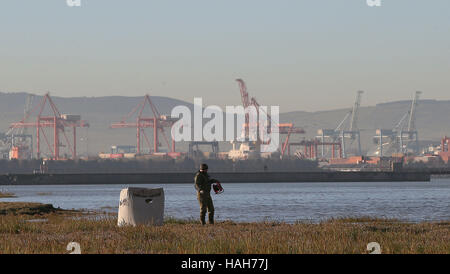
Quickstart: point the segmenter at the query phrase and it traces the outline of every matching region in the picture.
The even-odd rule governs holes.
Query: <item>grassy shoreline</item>
[[[16,198],[17,196],[13,193],[0,191],[0,199],[3,198]]]
[[[183,220],[167,219],[162,227],[144,226],[117,228],[115,217],[101,217],[77,211],[68,211],[57,209],[52,209],[47,205],[41,205],[44,211],[35,210],[40,204],[0,203],[0,254],[13,253],[19,254],[50,253],[62,254],[67,253],[66,247],[69,242],[76,242],[80,243],[82,253],[135,253],[190,254],[201,253],[214,254],[218,253],[233,254],[283,254],[292,253],[297,254],[316,253],[339,254],[346,253],[367,254],[366,246],[370,242],[379,242],[382,253],[439,253],[450,254],[450,222],[424,223],[405,223],[393,220],[361,218],[357,219],[352,218],[331,220],[316,224],[303,223],[291,224],[272,222],[244,223],[235,223],[230,221],[220,222],[213,226],[202,226],[193,220]],[[14,210],[6,211],[6,208],[21,208],[22,211]]]

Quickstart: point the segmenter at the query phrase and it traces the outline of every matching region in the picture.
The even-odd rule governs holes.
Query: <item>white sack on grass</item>
[[[120,199],[118,215],[118,225],[121,226],[130,225],[134,226],[142,224],[147,225],[163,225],[164,209],[164,193],[163,188],[152,189],[144,188],[137,188],[131,187],[122,190],[120,194]]]

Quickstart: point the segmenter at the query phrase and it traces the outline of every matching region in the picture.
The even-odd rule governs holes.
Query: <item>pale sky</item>
[[[49,91],[55,96],[104,96],[111,95],[140,96],[146,93],[180,99],[193,103],[193,97],[202,97],[206,105],[240,105],[240,96],[236,78],[243,78],[247,83],[250,95],[256,97],[261,105],[279,105],[281,112],[297,110],[311,111],[351,107],[357,90],[365,90],[361,105],[370,105],[395,100],[410,100],[416,90],[423,90],[423,98],[450,100],[450,0],[382,0],[382,7],[369,7],[364,0],[127,0],[81,0],[81,7],[68,7],[65,0],[0,0],[0,92],[31,92],[39,94]]]

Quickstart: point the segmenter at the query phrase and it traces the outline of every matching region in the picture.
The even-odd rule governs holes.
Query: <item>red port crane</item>
[[[279,134],[287,135],[286,138],[282,144],[281,151],[281,157],[283,157],[288,147],[290,136],[293,134],[303,134],[306,132],[301,128],[295,127],[293,123],[278,123],[277,127],[279,131]],[[236,79],[239,85],[240,89],[242,103],[244,108],[254,105],[259,115],[259,107],[260,105],[253,96],[250,99],[245,82],[241,79]],[[249,116],[247,112],[245,116],[245,121],[246,135],[247,137],[247,129],[249,126]],[[268,128],[270,132],[271,127],[272,119],[270,115],[266,113],[268,118]]]
[[[52,156],[51,160],[63,160],[60,156],[60,148],[66,146],[68,147],[72,155],[72,159],[76,159],[77,155],[77,147],[76,128],[79,127],[83,128],[85,127],[89,127],[89,123],[85,121],[78,115],[61,114],[48,93],[44,95],[44,96],[39,105],[37,105],[29,112],[25,116],[21,121],[10,125],[10,129],[21,128],[36,128],[36,154],[38,159],[41,158],[41,134]],[[45,132],[44,128],[51,128],[53,132],[53,144],[51,144]],[[71,145],[64,128],[71,128],[73,133],[73,141]],[[43,115],[46,105],[50,105],[50,115]],[[33,120],[28,118],[33,116],[31,116],[37,112],[37,116],[35,122],[26,122]],[[60,140],[61,132],[64,137],[65,144]]]
[[[149,150],[150,150],[152,146],[145,130],[147,128],[153,128],[153,153],[158,153],[160,145],[159,138],[158,132],[160,132],[169,149],[171,146],[171,153],[175,153],[175,141],[171,138],[171,144],[169,144],[169,140],[165,134],[164,128],[169,127],[170,129],[177,120],[167,116],[161,115],[152,101],[149,95],[145,95],[144,99],[127,115],[119,122],[111,124],[111,128],[136,128],[137,147],[136,151],[138,155],[142,154],[142,136],[148,146]],[[146,108],[150,108],[153,117],[148,117],[142,116]],[[128,119],[132,119],[134,116],[135,122],[127,122]]]

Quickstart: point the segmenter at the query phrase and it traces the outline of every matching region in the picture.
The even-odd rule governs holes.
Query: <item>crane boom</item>
[[[358,130],[357,123],[359,109],[361,101],[361,96],[362,98],[363,91],[359,91],[358,90],[357,95],[352,111],[352,114],[351,119],[349,131],[354,131]]]
[[[29,115],[31,111],[31,107],[33,103],[34,97],[34,95],[33,94],[29,94],[27,97],[26,103],[24,111],[24,122]],[[27,134],[27,128],[22,128],[20,134]]]
[[[411,132],[415,130],[416,129],[415,122],[415,115],[418,102],[421,92],[420,91],[416,91],[414,98],[412,102],[411,107],[409,114],[408,131],[409,132]]]
[[[398,129],[402,128],[402,125],[404,121],[405,121],[408,116],[408,113],[404,114],[404,115],[394,127],[392,131],[394,132],[398,131]]]
[[[236,80],[239,84],[241,96],[242,103],[244,108],[248,107],[250,105],[249,94],[248,94],[245,82],[241,79],[236,79]]]
[[[28,94],[25,105],[24,111],[24,115],[22,121],[25,122],[26,122],[32,111],[31,107],[34,99],[35,97],[36,96],[32,94]],[[17,129],[15,133],[16,134],[21,135],[26,134],[26,128],[11,128],[4,134],[7,136],[11,136],[13,133],[15,129]]]
[[[342,127],[347,120],[350,115],[352,112],[353,111],[349,111],[344,118],[335,129],[335,130],[333,131],[338,132],[342,130]]]

